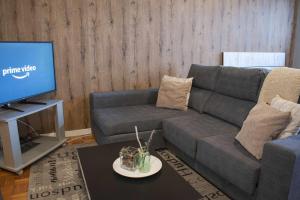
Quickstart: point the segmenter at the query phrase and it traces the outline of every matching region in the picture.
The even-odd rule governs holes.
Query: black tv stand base
[[[23,110],[13,107],[8,104],[1,106],[2,109],[7,110],[11,110],[19,112],[25,112]]]
[[[17,103],[24,104],[29,104],[42,105],[47,105],[47,103],[43,102],[30,101],[26,100],[23,100]]]

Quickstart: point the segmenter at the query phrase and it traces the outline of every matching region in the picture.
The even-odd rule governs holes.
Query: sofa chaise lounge
[[[300,136],[293,136],[285,139],[275,140],[265,144],[262,159],[258,161],[253,157],[234,139],[252,107],[256,104],[261,86],[266,75],[265,71],[261,69],[246,69],[230,67],[192,65],[189,72],[188,77],[194,77],[189,103],[189,111],[180,111],[155,107],[158,89],[137,90],[116,92],[94,93],[90,94],[91,118],[92,129],[98,143],[102,144],[130,140],[134,140],[134,126],[137,125],[142,136],[147,136],[153,129],[162,134],[168,145],[177,155],[233,199],[242,200],[254,199],[261,200],[296,200],[300,199]]]

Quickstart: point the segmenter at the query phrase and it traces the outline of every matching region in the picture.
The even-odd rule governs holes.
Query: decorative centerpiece
[[[120,174],[123,175],[136,178],[139,177],[143,177],[151,175],[157,172],[161,169],[162,165],[161,161],[157,158],[155,156],[151,156],[149,152],[149,147],[150,147],[153,135],[155,132],[155,130],[152,131],[150,136],[147,142],[146,141],[144,145],[143,146],[139,138],[139,135],[137,127],[135,125],[135,130],[136,138],[138,143],[138,147],[126,146],[121,149],[119,154],[119,158],[114,162],[113,166],[115,171]],[[153,169],[151,169],[152,163],[153,165]],[[115,164],[118,163],[118,165]]]
[[[137,126],[135,126],[136,139],[137,139],[139,145],[138,152],[138,157],[137,162],[138,160],[137,166],[140,171],[140,172],[145,173],[150,171],[150,158],[149,147],[151,143],[153,135],[155,131],[155,130],[152,131],[150,136],[148,140],[145,144],[145,146],[142,146],[142,145],[139,138],[138,133]]]
[[[152,155],[150,155],[149,150],[151,143],[153,135],[155,132],[155,130],[152,131],[150,136],[147,142],[145,142],[143,146],[140,140],[137,127],[135,125],[135,129],[136,139],[139,147],[126,146],[121,149],[119,153],[119,157],[113,162],[113,170],[120,175],[127,177],[134,178],[142,178],[150,176],[155,174],[160,171],[162,167],[162,163],[160,159]]]
[[[120,152],[120,164],[123,169],[134,171],[136,168],[136,167],[138,160],[138,156],[139,154],[138,149],[130,146],[126,147],[123,147]]]

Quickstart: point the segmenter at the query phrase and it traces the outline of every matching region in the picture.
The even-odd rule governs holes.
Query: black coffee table
[[[162,162],[163,166],[160,172],[150,177],[138,179],[132,179],[121,176],[113,171],[112,166],[114,160],[118,157],[121,147],[136,144],[129,142],[124,143],[120,143],[98,146],[82,148],[78,149],[79,162],[82,173],[88,194],[91,200],[170,200],[196,200],[201,198],[201,195],[192,188],[183,178],[178,175],[176,171],[163,160],[156,152],[152,152],[152,154],[159,158]]]

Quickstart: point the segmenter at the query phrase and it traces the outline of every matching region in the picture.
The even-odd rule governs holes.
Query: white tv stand
[[[25,112],[19,112],[6,110],[0,111],[0,135],[2,143],[3,149],[0,153],[0,168],[1,168],[20,174],[24,173],[22,169],[36,161],[52,151],[63,144],[66,140],[64,130],[64,123],[63,104],[63,100],[45,100],[46,105],[20,104],[14,105],[15,107],[24,111]],[[47,109],[52,107],[56,108],[55,109],[55,127],[56,137],[41,136],[33,141],[39,143],[38,145],[27,151],[23,153],[21,151],[17,121],[18,119]]]

